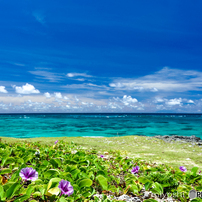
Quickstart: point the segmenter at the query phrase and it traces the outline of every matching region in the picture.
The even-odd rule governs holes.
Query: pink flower
[[[179,168],[182,172],[186,172],[187,171],[186,167],[182,166],[179,167]]]
[[[69,196],[73,194],[74,190],[72,186],[69,181],[66,181],[62,179],[59,183],[59,186],[57,187],[59,187],[61,191],[61,195],[64,195],[62,194],[67,195]]]
[[[138,173],[140,168],[138,167],[140,166],[135,166],[137,167],[133,167],[131,171],[132,174]]]
[[[35,171],[37,170],[35,170],[31,167],[27,167],[22,169],[21,170],[19,174],[22,179],[26,181],[28,180],[35,181],[37,178],[38,180],[38,172]]]

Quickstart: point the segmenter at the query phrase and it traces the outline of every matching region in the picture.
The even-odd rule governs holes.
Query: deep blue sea
[[[117,136],[140,135],[150,136],[161,135],[178,135],[189,136],[193,135],[202,138],[202,114],[0,114],[0,136],[8,137],[23,138],[44,137],[79,136],[95,136],[112,137]]]

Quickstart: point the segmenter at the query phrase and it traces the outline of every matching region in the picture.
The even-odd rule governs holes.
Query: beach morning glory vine
[[[68,196],[72,195],[74,191],[73,187],[70,183],[69,181],[66,181],[62,179],[59,183],[59,184],[58,188],[62,191],[61,192],[60,196],[64,194],[64,195],[68,195]]]
[[[133,167],[131,171],[132,174],[138,173],[140,168],[138,167],[140,166],[135,166],[137,167]]]
[[[186,172],[187,170],[184,166],[180,166],[179,168],[182,172]]]
[[[35,181],[38,179],[38,172],[31,167],[27,167],[22,169],[21,170],[19,174],[22,179],[26,181],[28,180]]]

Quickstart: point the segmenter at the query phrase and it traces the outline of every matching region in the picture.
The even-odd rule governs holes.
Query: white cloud
[[[75,101],[78,102],[80,101],[75,95]]]
[[[153,74],[137,78],[120,79],[116,79],[111,83],[109,85],[110,87],[115,88],[119,90],[133,90],[146,91],[150,91],[154,92],[161,91],[174,92],[172,91],[179,92],[184,92],[192,90],[196,91],[200,91],[202,90],[201,85],[202,87],[202,72],[191,70],[192,71],[185,70],[173,69],[165,67],[159,71],[158,71]]]
[[[63,99],[67,100],[70,99],[66,96],[64,96]]]
[[[114,100],[118,102],[122,102],[124,105],[128,105],[132,103],[136,103],[139,101],[135,98],[132,98],[131,96],[124,95],[122,99],[121,100],[118,96],[117,98],[113,97]]]
[[[51,97],[50,93],[47,92],[45,93],[44,94],[46,98],[50,98]]]
[[[188,100],[187,103],[195,104],[194,103],[194,101],[192,100]]]
[[[180,98],[173,98],[175,99],[171,99],[166,102],[167,105],[172,105],[170,106],[177,105],[181,105],[182,103],[182,99]]]
[[[158,92],[158,89],[154,87],[154,88],[151,89],[151,92]]]
[[[40,93],[40,91],[36,89],[35,88],[33,85],[26,83],[26,85],[24,85],[21,87],[15,86],[14,84],[13,88],[15,89],[16,93],[23,94],[28,94],[37,93],[35,94]]]
[[[85,81],[85,79],[81,78],[77,78],[79,79],[74,79],[80,81]]]
[[[61,76],[60,74],[52,72],[39,70],[35,70],[37,71],[30,71],[28,72],[34,75],[39,76],[35,78],[41,79],[45,79],[50,81],[51,82],[57,82],[62,80],[64,76]],[[43,68],[35,68],[38,69],[45,69]]]
[[[162,98],[158,97],[155,97],[155,100],[152,102],[157,103],[162,103],[166,101],[167,99]]]
[[[135,103],[139,101],[135,98],[131,98],[133,97],[125,95],[123,97],[123,102],[126,103]]]
[[[67,77],[92,77],[92,76],[85,73],[67,73]]]
[[[59,92],[55,92],[54,95],[55,93],[55,98],[62,99],[62,94]]]
[[[135,98],[133,98],[130,96],[124,95],[122,99],[118,97],[117,98],[113,97],[113,99],[115,102],[114,101],[113,106],[115,106],[121,109],[125,108],[124,107],[136,109],[139,105],[139,107],[144,107],[144,105],[142,103],[138,102],[139,101]],[[118,104],[120,105],[115,105],[116,102],[120,103]]]
[[[0,93],[8,93],[8,92],[5,88],[5,86],[0,86]]]

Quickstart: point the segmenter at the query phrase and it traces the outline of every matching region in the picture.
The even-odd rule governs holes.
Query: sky
[[[147,113],[202,113],[202,15],[201,11],[202,1],[174,0],[164,1],[160,0],[148,1],[138,1],[130,0],[126,1],[104,0],[100,1],[86,0],[60,0],[56,1],[48,0],[21,0],[17,1],[12,0],[8,1],[1,1],[0,14],[0,113],[61,113],[114,112]]]

